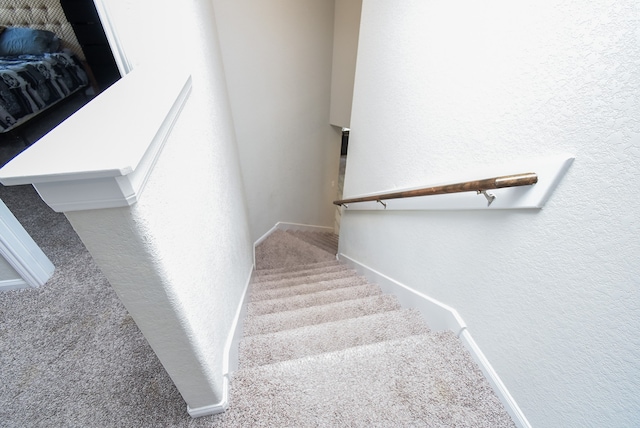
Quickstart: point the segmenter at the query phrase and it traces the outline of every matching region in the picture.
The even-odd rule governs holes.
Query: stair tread
[[[327,290],[348,287],[350,286],[366,284],[368,282],[364,277],[352,276],[342,278],[332,279],[284,287],[274,288],[262,290],[252,290],[251,297],[252,302],[282,298],[291,296],[307,294]]]
[[[260,315],[282,311],[286,311],[337,302],[343,300],[348,300],[383,294],[380,288],[381,287],[369,284],[360,285],[323,291],[297,296],[292,296],[284,298],[258,301],[249,303],[247,315]]]
[[[337,260],[331,260],[329,261],[325,261],[310,263],[301,264],[293,266],[285,267],[267,268],[257,269],[255,272],[256,276],[259,276],[272,274],[286,272],[293,272],[322,267],[324,266],[341,265],[341,263]]]
[[[338,236],[331,232],[316,232],[297,230],[288,230],[287,232],[299,239],[322,249],[332,254],[336,254],[338,249]]]
[[[281,280],[290,278],[294,278],[307,275],[311,275],[319,273],[325,273],[349,270],[349,268],[342,264],[332,264],[332,265],[316,267],[311,268],[297,271],[280,273],[260,275],[255,277],[253,281],[254,283],[258,283],[277,280]]]
[[[346,269],[344,270],[317,273],[309,275],[301,276],[279,280],[275,280],[253,283],[251,287],[255,290],[261,290],[288,287],[296,285],[307,284],[334,279],[349,277],[356,277],[357,275],[356,271],[351,269]]]
[[[418,311],[411,309],[400,309],[353,318],[313,325],[287,330],[248,337],[244,338],[240,344],[240,363],[242,367],[271,364],[275,362],[344,349],[355,346],[389,340],[428,332],[429,330]]]
[[[357,421],[359,426],[470,426],[513,427],[513,423],[488,383],[468,353],[452,332],[418,335],[270,364],[238,370],[233,374],[231,388],[234,410],[226,416],[229,423],[245,426],[251,425],[258,419],[263,426],[301,426],[309,423],[308,415],[315,415],[317,424],[325,426],[345,426]],[[270,412],[257,414],[258,409],[268,408]]]
[[[275,230],[270,236],[255,247],[256,265],[259,269],[266,268],[285,268],[297,266],[303,264],[310,264],[327,261],[331,261],[335,260],[335,253],[332,254],[289,233],[283,230]]]
[[[400,309],[400,304],[395,296],[389,295],[378,295],[359,299],[355,299],[281,312],[247,317],[244,326],[244,337],[268,333],[310,325],[367,315],[387,311]]]

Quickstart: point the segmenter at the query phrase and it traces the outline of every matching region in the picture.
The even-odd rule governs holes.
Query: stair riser
[[[305,241],[318,247],[330,253],[335,254],[337,253],[337,243],[329,240],[319,239],[304,239]]]
[[[302,231],[286,231],[291,235],[309,244],[313,245],[326,251],[332,254],[336,254],[338,246],[338,241],[332,237],[327,233],[308,232]],[[332,234],[330,235],[337,236]]]
[[[313,283],[337,279],[353,277],[357,277],[357,273],[352,270],[344,270],[342,271],[332,272],[292,278],[281,280],[269,281],[254,283],[254,290],[262,290],[280,288]]]
[[[348,277],[335,280],[323,281],[310,284],[305,284],[289,287],[252,291],[251,297],[251,301],[255,302],[260,301],[277,299],[313,293],[335,289],[366,284],[367,280],[363,277]]]
[[[343,265],[336,265],[334,266],[320,267],[318,268],[288,273],[281,273],[266,275],[262,275],[254,278],[253,283],[259,283],[282,280],[291,279],[293,278],[319,274],[344,271],[348,271],[350,269]]]
[[[386,341],[414,335],[427,333],[429,330],[423,322],[419,312],[405,309],[331,322],[268,334],[254,336],[243,339],[240,345],[240,365],[244,368],[276,363],[282,361],[346,349],[352,347]]]
[[[388,311],[399,310],[401,307],[396,298],[389,295],[381,295],[358,299],[348,300],[335,303],[296,310],[249,317],[245,320],[244,331],[244,337],[262,334],[270,333],[312,325],[375,314]]]
[[[287,311],[309,307],[323,305],[336,302],[355,299],[382,294],[380,287],[369,285],[362,285],[335,290],[331,290],[307,295],[274,300],[251,302],[248,306],[248,315],[262,315],[282,311]]]
[[[256,277],[260,277],[264,275],[268,275],[272,274],[283,273],[295,272],[318,268],[338,265],[345,266],[335,259],[330,261],[318,262],[319,263],[303,264],[292,267],[284,267],[261,269],[257,269],[255,272]]]

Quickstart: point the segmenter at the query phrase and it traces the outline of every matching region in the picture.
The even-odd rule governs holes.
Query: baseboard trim
[[[468,330],[464,329],[459,336],[459,337],[476,362],[491,385],[494,391],[517,426],[524,428],[531,428],[531,426],[516,402],[477,344],[472,337]]]
[[[11,279],[9,280],[4,280],[0,281],[0,292],[2,291],[19,290],[17,289],[32,288],[27,282],[22,279]]]
[[[190,416],[194,418],[212,415],[225,412],[229,405],[229,399],[230,377],[232,372],[238,369],[238,346],[243,334],[244,322],[245,317],[248,307],[249,288],[254,274],[254,269],[252,265],[244,287],[241,300],[237,308],[225,345],[223,357],[223,376],[222,397],[219,403],[196,408],[192,408],[187,405],[187,410]]]
[[[229,375],[238,369],[238,347],[243,335],[244,323],[248,309],[251,282],[253,278],[255,270],[253,266],[252,266],[245,284],[241,301],[236,311],[233,325],[225,347],[225,351],[226,359],[223,364],[224,364],[225,375]]]
[[[328,232],[333,232],[333,228],[331,227],[304,224],[285,222],[279,222],[274,226],[279,230],[288,230],[305,231]]]
[[[459,336],[462,330],[466,329],[466,325],[456,310],[409,287],[354,259],[342,253],[338,253],[338,259],[348,265],[370,281],[379,285],[384,293],[394,294],[404,307],[413,308],[419,310],[425,319],[428,325],[434,330],[450,330]]]
[[[253,248],[253,257],[254,269],[256,265],[256,261],[255,250],[258,245],[268,238],[268,236],[275,232],[277,230],[286,230],[307,231],[330,232],[334,233],[334,227],[329,227],[312,225],[295,223],[285,222],[278,222],[270,229],[257,240],[255,242]]]
[[[351,267],[370,281],[379,285],[384,292],[395,295],[403,306],[419,310],[430,328],[437,331],[449,330],[454,332],[459,337],[463,344],[479,367],[492,387],[494,391],[517,426],[523,428],[532,428],[527,419],[486,357],[472,337],[464,321],[456,310],[387,276],[376,270],[340,252],[337,259]]]
[[[223,380],[222,397],[221,401],[219,403],[212,405],[204,406],[196,408],[190,408],[187,404],[187,410],[189,414],[192,418],[196,418],[206,416],[222,413],[226,411],[229,405],[229,381],[226,375]]]

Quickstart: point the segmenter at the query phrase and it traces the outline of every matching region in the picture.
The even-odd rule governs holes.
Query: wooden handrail
[[[356,198],[337,200],[332,204],[341,206],[341,205],[360,202],[377,201],[423,196],[446,194],[473,191],[480,193],[487,190],[530,185],[537,183],[538,177],[536,173],[525,173],[512,175],[496,177],[485,179],[458,183],[390,193],[380,194]]]

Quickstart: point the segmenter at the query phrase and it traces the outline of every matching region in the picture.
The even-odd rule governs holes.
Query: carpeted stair
[[[297,230],[297,231],[288,230],[287,232],[300,239],[306,242],[316,246],[332,254],[337,254],[338,246],[338,237],[336,234],[329,232],[318,232]]]
[[[458,426],[491,427],[514,426],[502,405],[460,341],[450,332],[431,332],[417,311],[402,308],[393,296],[382,294],[381,290],[335,260],[336,245],[324,233],[276,231],[256,249],[257,270],[252,286],[243,339],[239,348],[239,368],[232,376],[230,408],[222,417],[223,426]]]

